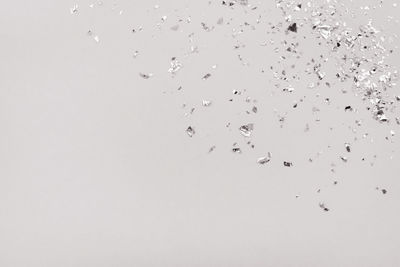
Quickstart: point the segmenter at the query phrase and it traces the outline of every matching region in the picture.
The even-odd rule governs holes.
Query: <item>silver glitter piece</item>
[[[202,104],[204,107],[208,107],[211,106],[212,102],[213,101],[208,100],[204,100],[203,99]]]
[[[319,207],[325,211],[327,211],[325,212],[329,211],[329,208],[326,207],[325,203],[321,202],[320,204],[319,202]]]
[[[139,73],[139,76],[145,79],[148,79],[152,77],[154,75],[151,73],[147,74],[143,73]]]
[[[344,144],[347,152],[351,152],[351,148],[349,143],[346,143]]]
[[[171,60],[170,67],[168,71],[169,72],[174,75],[175,74],[181,69],[182,65],[174,56]]]
[[[212,76],[210,75],[212,74],[208,73],[204,75],[202,79],[205,80],[206,80]]]
[[[78,4],[75,4],[71,9],[70,7],[70,12],[71,14],[75,14],[78,13]]]
[[[186,129],[186,133],[187,133],[189,137],[193,137],[193,136],[195,133],[195,129],[191,126],[190,126]]]
[[[232,152],[234,153],[238,153],[238,154],[242,153],[241,149],[237,147],[233,147],[235,148],[232,148]]]
[[[272,153],[268,152],[267,156],[258,158],[257,161],[257,163],[263,165],[267,163],[271,160],[271,154]]]
[[[283,164],[285,167],[292,167],[293,165],[293,163],[291,162],[284,161]]]
[[[246,137],[250,137],[254,128],[254,124],[252,123],[248,123],[250,124],[242,125],[239,129],[240,133],[244,136]]]

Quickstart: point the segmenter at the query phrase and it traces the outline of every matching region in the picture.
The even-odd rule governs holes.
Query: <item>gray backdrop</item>
[[[40,0],[36,1],[1,1],[0,30],[0,266],[353,266],[400,266],[400,172],[398,135],[390,136],[390,129],[399,132],[397,123],[382,124],[372,119],[360,97],[350,93],[342,94],[340,85],[310,89],[304,69],[314,53],[316,59],[325,48],[317,45],[318,38],[300,25],[297,34],[281,31],[274,34],[271,26],[287,22],[273,1],[249,1],[251,8],[237,4],[232,8],[222,5],[220,1],[159,0],[137,1]],[[356,12],[351,24],[366,23],[368,19],[395,39],[387,41],[394,51],[387,62],[396,65],[399,59],[396,36],[399,32],[397,1],[343,1],[343,7]],[[279,63],[282,40],[301,43],[302,56],[291,60],[300,67],[292,71],[289,64]],[[300,76],[293,93],[283,93],[272,73],[284,69]],[[255,123],[251,138],[242,137],[237,128],[246,123]],[[168,72],[172,56],[182,62],[182,68],[174,75]],[[264,165],[257,164],[256,159],[272,152],[271,161]],[[184,130],[191,125],[197,132],[190,138]],[[351,104],[358,112],[344,113],[343,107]],[[235,154],[231,150],[235,141],[243,153]],[[352,143],[352,153],[345,152],[344,142]],[[202,100],[213,100],[210,107],[202,107]],[[140,78],[139,73],[154,74],[148,79]],[[318,206],[322,202],[330,209],[326,213]],[[293,167],[283,167],[283,161],[293,162]],[[371,7],[366,16],[362,15],[365,5]],[[357,118],[363,121],[362,126],[354,128]],[[337,70],[332,67],[324,70],[331,75]],[[207,72],[213,75],[207,80],[201,79]],[[347,164],[340,160],[340,156],[347,156]],[[78,3],[77,13],[69,10]],[[232,90],[239,90],[242,95],[233,95]],[[330,106],[324,101],[328,97],[332,100]],[[385,195],[375,187],[388,190]],[[213,30],[204,30],[201,22]],[[286,116],[281,124],[278,116]],[[233,37],[241,28],[244,32]],[[307,123],[311,130],[304,132]],[[257,105],[257,113],[250,111]]]

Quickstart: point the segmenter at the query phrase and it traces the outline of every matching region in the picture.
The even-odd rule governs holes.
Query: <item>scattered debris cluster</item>
[[[209,96],[191,107],[184,103],[181,107],[191,109],[183,114],[190,119],[194,112],[207,112],[222,103],[243,103],[247,106],[244,111],[241,104],[236,113],[248,115],[249,119],[236,126],[230,119],[226,118],[225,128],[228,134],[238,139],[231,147],[220,147],[212,143],[204,150],[209,153],[222,150],[244,155],[248,150],[241,144],[246,143],[252,151],[257,148],[252,138],[258,127],[254,116],[260,116],[260,110],[272,113],[276,118],[275,122],[267,121],[263,122],[272,126],[277,123],[279,129],[284,129],[293,112],[304,112],[304,117],[308,120],[304,127],[304,133],[312,132],[311,125],[318,126],[321,122],[321,111],[330,108],[339,116],[347,117],[351,115],[357,116],[362,112],[368,112],[376,127],[390,128],[389,134],[383,138],[390,142],[394,142],[395,130],[400,124],[400,114],[398,109],[400,98],[396,84],[399,75],[397,69],[388,62],[398,41],[397,35],[387,32],[374,23],[373,19],[366,19],[362,25],[353,18],[357,15],[340,0],[312,1],[276,0],[274,10],[269,10],[262,6],[261,1],[242,0],[208,1],[208,8],[224,8],[223,16],[217,17],[214,22],[202,20],[194,9],[186,18],[182,17],[178,20],[171,21],[167,15],[162,15],[155,25],[135,25],[128,34],[137,34],[162,28],[188,37],[187,49],[180,55],[171,55],[169,65],[165,67],[165,72],[179,84],[180,75],[184,75],[184,67],[191,56],[202,53],[203,47],[198,45],[199,35],[210,34],[223,27],[230,32],[231,47],[221,47],[222,50],[230,49],[238,64],[247,72],[253,71],[270,78],[264,85],[266,96],[286,98],[289,106],[270,107],[251,97],[250,88],[245,89],[231,88],[232,94],[226,95],[226,100]],[[355,136],[350,140],[343,140],[339,149],[340,153],[330,165],[329,172],[334,175],[339,164],[349,164],[356,160],[366,161],[365,157],[358,159],[351,157],[354,146],[359,140],[370,138],[367,128],[363,128],[363,119],[355,119],[348,127]],[[277,157],[275,151],[260,151],[259,157],[254,157],[254,163],[264,166],[275,164],[295,170],[297,163],[290,161],[291,155]],[[216,62],[208,69],[204,69],[192,83],[207,85],[218,77],[217,67],[224,62]],[[247,47],[273,51],[277,56],[262,65],[247,53]],[[203,125],[198,125],[193,121],[183,131],[193,140],[202,133]],[[331,150],[335,148],[326,139],[327,145],[314,156],[310,156],[311,151],[306,151],[304,155],[305,161],[312,163],[323,154],[324,149]],[[385,1],[376,1],[376,6],[361,6],[361,11],[367,18],[369,13],[381,7]],[[165,76],[161,73],[138,72],[139,76],[146,80]],[[253,39],[242,37],[256,31],[262,33],[262,41],[258,43]],[[99,44],[100,38],[90,28],[86,33]],[[69,9],[73,16],[80,15],[78,4]],[[269,19],[268,12],[280,12],[280,19]],[[311,112],[305,113],[303,107],[307,102],[312,104]],[[185,87],[180,85],[173,89],[181,94],[185,93]],[[324,211],[331,211],[323,201],[318,206]],[[88,6],[92,8],[104,5],[100,0]],[[134,49],[133,56],[134,60],[140,56],[140,51]],[[240,11],[244,14],[236,21],[235,14]],[[383,194],[387,194],[387,189],[375,188]],[[370,163],[372,167],[378,156],[374,155]],[[355,97],[361,101],[356,103],[349,103]],[[340,101],[329,95],[340,95]],[[338,184],[337,177],[334,177],[333,186]],[[398,23],[394,18],[388,17],[389,21]],[[196,111],[197,106],[204,107],[201,111]],[[160,6],[156,5],[151,9],[159,10]],[[241,75],[241,73],[233,73],[230,75]],[[334,131],[334,126],[327,130]],[[258,83],[248,83],[252,86]]]

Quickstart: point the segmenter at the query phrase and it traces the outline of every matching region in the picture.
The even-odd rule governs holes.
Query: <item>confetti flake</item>
[[[240,127],[239,128],[240,133],[245,137],[250,137],[254,128],[254,124],[252,123],[248,123],[250,124],[243,125]]]
[[[73,14],[77,14],[78,12],[78,5],[76,4],[71,8],[70,9],[70,13]]]
[[[326,207],[325,203],[321,202],[320,204],[319,202],[319,206],[323,211],[328,212],[330,209]]]
[[[264,157],[261,157],[257,159],[257,163],[263,165],[269,162],[270,162],[271,158],[271,154],[272,153],[268,152],[268,155]]]
[[[294,89],[293,87],[285,87],[284,89],[283,87],[283,92],[287,92],[291,93],[295,90]]]
[[[351,152],[351,148],[349,143],[345,143],[345,148],[347,152]]]
[[[212,74],[208,73],[204,75],[202,79],[205,80],[209,79],[211,76],[211,75]]]
[[[174,75],[181,69],[182,65],[174,56],[171,60],[170,67],[168,71],[169,72],[173,75]]]
[[[232,152],[235,153],[241,154],[242,152],[240,148],[238,147],[234,147],[233,149],[232,147]]]
[[[208,152],[209,153],[213,152],[216,148],[216,146],[214,145],[211,147],[210,148]]]
[[[212,105],[212,101],[208,100],[203,100],[202,102],[202,106],[207,107],[211,106]]]
[[[284,161],[283,164],[285,167],[292,167],[293,165],[293,163],[291,162]]]
[[[186,132],[189,137],[193,137],[195,133],[195,129],[191,126],[189,126],[186,130]]]
[[[320,34],[324,39],[328,39],[331,35],[331,26],[327,25],[320,25],[322,26],[318,26],[317,28]]]
[[[143,73],[139,73],[139,76],[143,78],[144,79],[148,79],[152,77],[154,75],[151,73],[147,74]]]
[[[296,34],[297,30],[297,24],[295,23],[291,23],[293,24],[289,25],[287,29],[289,30],[287,31],[295,32]]]

